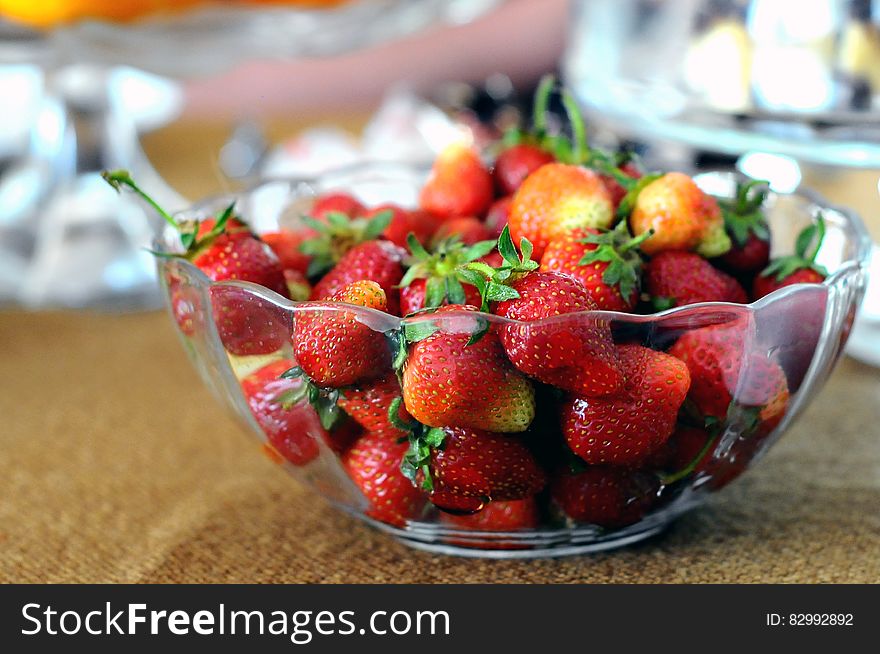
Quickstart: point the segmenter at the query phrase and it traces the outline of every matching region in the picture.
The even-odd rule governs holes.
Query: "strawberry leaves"
[[[420,486],[423,490],[430,492],[434,489],[433,480],[430,471],[430,461],[433,450],[443,447],[446,435],[443,429],[424,425],[415,420],[405,421],[400,418],[399,413],[403,401],[401,397],[397,397],[391,402],[388,412],[388,418],[392,425],[407,433],[406,439],[409,443],[409,447],[400,464],[400,469],[403,475],[417,486],[419,473],[423,476]]]
[[[317,232],[316,236],[303,242],[300,246],[301,252],[312,257],[307,272],[310,278],[318,277],[333,267],[355,245],[378,238],[390,224],[394,213],[390,210],[386,210],[369,217],[352,218],[341,212],[329,212],[324,216],[324,220],[318,220],[308,216],[302,218],[303,223]]]
[[[482,262],[471,262],[459,269],[459,275],[479,290],[482,299],[481,310],[488,311],[490,302],[499,302],[519,298],[519,293],[509,285],[539,267],[538,262],[531,260],[533,245],[525,238],[521,239],[519,253],[510,236],[509,228],[505,226],[498,240],[498,250],[502,257],[504,263],[496,268]]]
[[[776,259],[760,273],[762,277],[775,276],[776,282],[781,282],[797,271],[803,269],[811,269],[824,276],[828,274],[826,269],[815,262],[826,232],[824,217],[820,212],[815,222],[800,232],[796,240],[794,254]]]
[[[412,232],[407,237],[407,244],[410,251],[409,268],[401,280],[399,287],[406,288],[418,279],[425,279],[425,294],[424,309],[436,308],[446,304],[466,304],[467,299],[463,283],[472,283],[467,274],[462,274],[463,267],[485,256],[495,248],[495,242],[490,240],[479,242],[469,246],[464,244],[456,237],[443,240],[429,253]]]
[[[639,288],[643,261],[638,245],[653,235],[654,231],[650,230],[633,238],[624,219],[613,230],[601,230],[596,234],[591,234],[580,241],[585,244],[595,244],[596,248],[585,253],[578,263],[582,266],[597,262],[609,263],[602,276],[602,282],[609,286],[617,287],[623,298],[628,298]]]
[[[275,399],[285,410],[305,400],[309,402],[315,410],[324,429],[331,430],[344,415],[337,403],[339,398],[342,394],[339,389],[324,389],[317,386],[304,372],[302,368],[297,366],[289,369],[280,375],[280,379],[299,379],[303,382],[297,387],[283,391]]]
[[[716,198],[721,209],[725,227],[728,233],[736,244],[741,248],[745,245],[751,233],[763,241],[769,241],[770,235],[762,208],[767,196],[769,182],[762,180],[751,180],[738,184],[734,199]]]

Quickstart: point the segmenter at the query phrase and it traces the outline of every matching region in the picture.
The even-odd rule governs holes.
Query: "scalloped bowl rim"
[[[664,319],[681,314],[691,314],[699,310],[755,313],[770,303],[784,299],[804,288],[816,285],[808,283],[800,283],[781,288],[751,303],[703,302],[674,307],[657,313],[641,314],[602,310],[593,310],[555,315],[532,321],[521,321],[485,312],[451,311],[441,314],[444,319],[458,316],[479,317],[501,324],[535,326],[541,324],[551,324],[585,316],[591,319],[642,324]],[[264,286],[252,282],[237,280],[213,281],[191,262],[183,258],[174,258],[175,262],[189,269],[192,275],[207,287],[220,287],[244,289],[284,309],[298,313],[304,311],[350,311],[354,309],[363,315],[373,315],[378,319],[395,322],[397,327],[436,320],[436,313],[426,313],[400,317],[375,309],[344,303],[329,303],[325,300],[292,301]],[[800,197],[824,211],[828,210],[843,216],[853,235],[857,247],[854,256],[842,261],[838,268],[820,284],[826,287],[833,287],[855,270],[866,269],[870,261],[872,240],[860,216],[851,209],[830,203],[819,192],[800,186],[789,193],[770,192],[775,196]],[[367,161],[331,169],[316,175],[264,178],[239,192],[210,195],[175,213],[176,216],[201,212],[209,204],[241,198],[271,184],[306,185],[318,183],[323,178],[354,173],[366,169],[388,167],[405,168],[410,172],[425,171],[426,165],[391,161]],[[733,179],[748,179],[739,172],[709,170],[693,175],[695,180],[711,176]],[[158,252],[171,252],[158,238],[153,245]]]

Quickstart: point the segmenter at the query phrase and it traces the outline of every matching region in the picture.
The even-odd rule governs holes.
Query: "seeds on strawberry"
[[[520,322],[500,328],[501,341],[510,360],[519,370],[541,381],[580,395],[603,395],[614,392],[623,384],[623,377],[607,321],[594,318],[587,313],[597,308],[586,289],[573,278],[558,272],[532,272],[510,285],[518,297],[495,303],[493,313]],[[545,319],[565,314],[572,315],[548,323]]]
[[[589,464],[606,464],[632,466],[640,464],[663,444],[674,431],[678,411],[690,388],[690,376],[685,364],[672,356],[637,345],[625,345],[616,347],[626,382],[616,396],[597,398],[574,398],[562,409],[562,429],[567,442],[572,451]]]
[[[509,218],[511,236],[516,243],[522,238],[527,238],[533,244],[535,257],[540,259],[544,250],[551,241],[577,228],[608,228],[614,219],[614,209],[610,194],[598,174],[591,170],[578,166],[559,163],[552,163],[539,168],[527,178],[513,196]]]
[[[564,468],[557,472],[551,484],[551,494],[555,503],[564,515],[575,522],[593,524],[608,528],[622,527],[639,521],[656,502],[659,489],[658,478],[653,474],[606,466],[590,466],[579,472],[573,472]]]
[[[725,232],[721,211],[716,200],[702,191],[690,177],[682,173],[673,172],[665,174],[648,184],[638,193],[630,219],[631,232],[637,236],[653,230],[653,234],[641,246],[643,251],[652,255],[664,250],[695,250],[705,257],[718,257],[730,248],[730,241]]]
[[[368,241],[353,248],[343,256],[339,263],[316,284],[312,292],[311,300],[323,300],[337,293],[348,284],[363,280],[369,280],[378,284],[386,294],[387,311],[395,315],[399,313],[397,294],[395,288],[403,276],[402,262],[405,256],[405,251],[389,242],[383,241]]]
[[[268,354],[277,351],[289,340],[292,326],[290,316],[287,311],[250,291],[239,287],[217,285],[210,288],[210,293],[213,317],[221,342],[226,350],[233,355],[242,356]]]
[[[424,495],[400,471],[401,461],[408,447],[407,442],[401,442],[386,435],[368,433],[358,439],[344,455],[342,462],[349,475],[370,503],[367,514],[375,519],[399,527],[405,526],[406,521],[417,517],[424,505]]]
[[[651,259],[646,266],[646,289],[651,296],[656,308],[661,310],[676,306],[681,306],[701,302],[725,302],[746,303],[748,299],[744,290],[736,279],[716,268],[698,254],[679,250],[667,250],[661,252]]]
[[[357,314],[339,307],[337,303],[346,303],[383,311],[387,308],[384,291],[376,282],[362,280],[347,285],[324,301],[303,306],[295,315],[294,348],[299,365],[308,377],[318,386],[338,388],[382,375],[390,369],[390,354],[383,334],[375,331],[359,320]]]
[[[361,382],[353,386],[347,387],[338,400],[338,405],[368,432],[393,438],[405,437],[406,433],[391,423],[389,419],[389,410],[393,401],[401,396],[401,388],[396,376],[392,371],[380,378]],[[412,419],[401,405],[398,415],[398,419],[405,422]]]
[[[427,328],[430,335],[411,344],[403,371],[403,395],[406,409],[419,422],[434,427],[453,426],[480,429],[497,432],[522,432],[530,425],[535,413],[534,391],[530,382],[511,366],[504,353],[495,331],[483,318],[453,315],[477,311],[475,307],[448,304],[431,315],[432,320],[409,324],[405,329]]]

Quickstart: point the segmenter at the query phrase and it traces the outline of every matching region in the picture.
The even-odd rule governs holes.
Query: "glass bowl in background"
[[[725,343],[728,364],[724,378],[728,395],[721,399],[719,421],[710,431],[675,435],[678,454],[660,457],[637,470],[590,467],[573,474],[558,455],[560,394],[539,386],[537,415],[528,433],[503,437],[520,440],[549,476],[565,474],[539,493],[540,527],[511,532],[477,531],[441,513],[426,500],[418,502],[408,519],[391,524],[374,519],[375,510],[347,475],[339,453],[346,434],[327,433],[303,405],[290,407],[304,415],[295,439],[300,445],[282,456],[275,441],[272,456],[300,480],[341,509],[415,547],[442,553],[500,558],[568,555],[619,547],[650,536],[738,476],[780,437],[826,380],[844,346],[865,285],[870,242],[860,219],[805,190],[791,194],[770,194],[765,208],[773,236],[773,256],[793,251],[796,234],[821,212],[828,229],[817,260],[831,272],[823,284],[787,286],[751,304],[707,303],[684,306],[649,316],[595,310],[524,323],[475,312],[426,313],[403,319],[363,307],[292,302],[260,286],[244,282],[213,282],[189,262],[175,258],[158,258],[166,300],[192,362],[209,388],[265,444],[272,445],[277,431],[254,417],[243,389],[252,373],[269,365],[279,372],[294,365],[292,333],[307,322],[350,320],[375,333],[377,374],[389,374],[393,346],[403,328],[430,323],[437,334],[467,334],[488,323],[490,340],[506,334],[546,337],[588,329],[605,331],[617,345],[636,345],[679,354],[694,338]],[[294,225],[318,194],[343,188],[368,205],[387,201],[414,207],[426,169],[392,164],[366,164],[309,179],[266,181],[235,197],[238,212],[258,232]],[[581,485],[584,499],[604,493],[605,503],[616,505],[595,523],[589,499],[563,513],[554,498],[561,483]],[[704,191],[723,197],[734,196],[737,178],[734,174],[708,173],[695,178]],[[206,199],[184,214],[184,218],[205,218],[226,207],[230,196]],[[215,313],[229,311],[248,316],[239,332],[230,334],[227,322],[215,320]],[[178,246],[176,233],[170,229],[158,247],[173,252]]]

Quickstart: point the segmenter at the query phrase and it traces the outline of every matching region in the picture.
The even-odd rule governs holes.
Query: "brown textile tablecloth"
[[[334,510],[261,455],[256,441],[214,402],[191,369],[165,315],[32,314],[5,311],[0,320],[0,582],[880,582],[880,372],[849,360],[842,362],[819,397],[775,449],[747,475],[659,537],[627,550],[559,560],[485,561],[442,557],[414,551]]]

